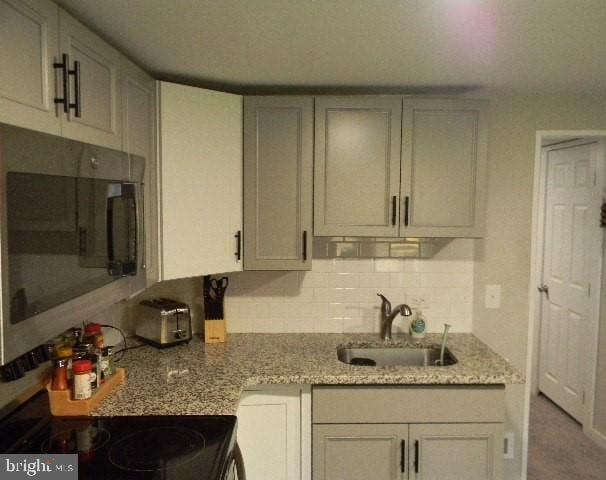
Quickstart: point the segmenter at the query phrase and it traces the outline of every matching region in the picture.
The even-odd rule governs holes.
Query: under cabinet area
[[[310,456],[311,442],[310,434],[311,416],[310,386],[261,386],[247,390],[242,394],[237,413],[238,420],[237,440],[242,452],[247,480],[311,480],[310,471],[311,460]]]
[[[244,270],[311,270],[312,247],[313,137],[313,97],[261,96],[244,98]]]
[[[312,394],[313,416],[312,436],[313,440],[313,480],[364,480],[371,478],[390,480],[414,479],[437,480],[501,480],[503,464],[504,387],[500,385],[487,386],[315,386]]]
[[[160,212],[160,279],[165,280],[190,277],[221,272],[241,271],[242,199],[242,96],[164,82],[158,82],[158,101]]]

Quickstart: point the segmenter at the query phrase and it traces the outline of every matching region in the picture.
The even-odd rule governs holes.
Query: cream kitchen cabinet
[[[314,198],[314,234],[321,236],[442,237],[480,237],[483,230],[485,174],[486,166],[486,102],[455,99],[426,99],[376,96],[372,97],[320,97],[316,99]]]
[[[247,480],[311,480],[311,438],[310,431],[311,425],[310,392],[309,386],[262,386],[245,391],[242,395],[237,413],[238,421],[237,440],[243,455]]]
[[[312,396],[313,414],[313,480],[365,480],[372,477],[381,480],[423,479],[429,480],[502,480],[503,471],[503,442],[504,386],[322,386],[314,387]]]
[[[122,149],[122,127],[120,65],[124,58],[120,53],[52,2],[48,0],[0,0],[0,117],[0,121],[81,141],[116,149]]]
[[[55,102],[55,70],[53,66],[59,51],[59,9],[55,3],[45,0],[0,0],[0,122],[57,135],[61,134],[61,123],[56,111]]]
[[[244,113],[244,270],[311,270],[312,237],[313,145],[313,97],[262,96],[245,98]]]
[[[147,287],[158,281],[158,221],[157,190],[157,168],[155,138],[155,81],[141,69],[124,58],[121,65],[122,112],[123,136],[122,150],[145,158],[144,188],[144,202],[142,212],[144,216],[145,232],[145,263]]]
[[[398,236],[398,212],[400,185],[400,150],[402,97],[353,97],[317,97],[315,105],[314,227],[314,234],[320,236]]]
[[[241,96],[158,81],[159,176],[160,232],[159,256],[160,260],[160,280],[166,280],[242,270],[241,247],[242,223],[242,136],[243,108]]]
[[[121,54],[64,11],[60,10],[60,53],[69,55],[70,69],[75,70],[68,80],[71,84],[71,101],[74,105],[62,120],[62,135],[73,139],[121,150],[122,144],[120,73]]]
[[[486,127],[486,102],[473,100],[425,99],[405,99],[403,103],[403,119],[401,201],[400,235],[412,237],[479,237],[483,234],[487,136]]]

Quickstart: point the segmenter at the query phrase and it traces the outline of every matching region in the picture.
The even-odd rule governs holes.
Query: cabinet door
[[[121,69],[122,73],[121,77],[123,98],[122,107],[123,137],[123,150],[131,154],[145,157],[144,190],[144,199],[143,210],[145,230],[145,264],[147,283],[148,287],[158,281],[158,246],[157,167],[155,151],[155,83],[153,79],[140,69],[130,62],[124,61]]]
[[[400,177],[401,98],[379,97],[321,97],[316,99],[315,123],[314,233],[320,236],[397,236]]]
[[[119,67],[122,57],[118,52],[76,20],[65,12],[60,11],[60,51],[69,55],[70,68],[74,68],[76,60],[80,65],[80,76],[70,75],[71,103],[80,102],[81,116],[77,117],[73,108],[62,123],[62,133],[64,137],[121,150],[122,144],[119,73]],[[77,94],[78,87],[81,92]]]
[[[405,99],[403,119],[403,147],[401,236],[428,237],[477,237],[482,235],[483,228],[486,155],[486,102],[469,100]]]
[[[161,238],[161,279],[165,280],[242,270],[242,263],[235,254],[237,250],[237,240],[235,236],[242,228],[242,96],[162,82],[159,85],[160,178]]]
[[[414,424],[410,426],[410,452],[409,459],[410,471],[416,475],[415,480],[502,480],[503,446],[503,428],[501,423],[493,424]]]
[[[57,115],[54,102],[55,94],[55,76],[53,64],[58,52],[58,7],[54,3],[44,0],[0,0],[0,121],[56,135],[60,134],[60,120]]]
[[[399,480],[407,478],[406,442],[408,438],[408,426],[399,424],[328,424],[324,425],[313,425],[313,480],[320,480]]]
[[[247,97],[245,101],[244,118],[244,264],[245,270],[310,270],[312,253],[313,127],[313,97]]]
[[[238,422],[237,441],[242,451],[247,480],[297,480],[302,478],[301,471],[301,394],[299,388],[283,388],[279,389],[244,392],[237,411]]]

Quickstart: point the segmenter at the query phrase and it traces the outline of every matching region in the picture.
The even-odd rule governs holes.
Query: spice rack
[[[117,368],[114,374],[106,379],[98,388],[91,398],[82,400],[72,400],[70,390],[51,390],[51,382],[46,385],[49,394],[50,408],[52,415],[57,416],[89,416],[94,408],[111,393],[126,381],[126,371],[122,368]]]

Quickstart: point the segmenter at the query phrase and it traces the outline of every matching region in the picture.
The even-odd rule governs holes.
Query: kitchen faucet
[[[386,297],[379,293],[377,295],[382,299],[381,312],[381,328],[380,335],[383,340],[392,340],[392,324],[395,317],[399,314],[403,316],[408,316],[412,315],[412,309],[406,304],[398,305],[392,312],[391,302]]]

